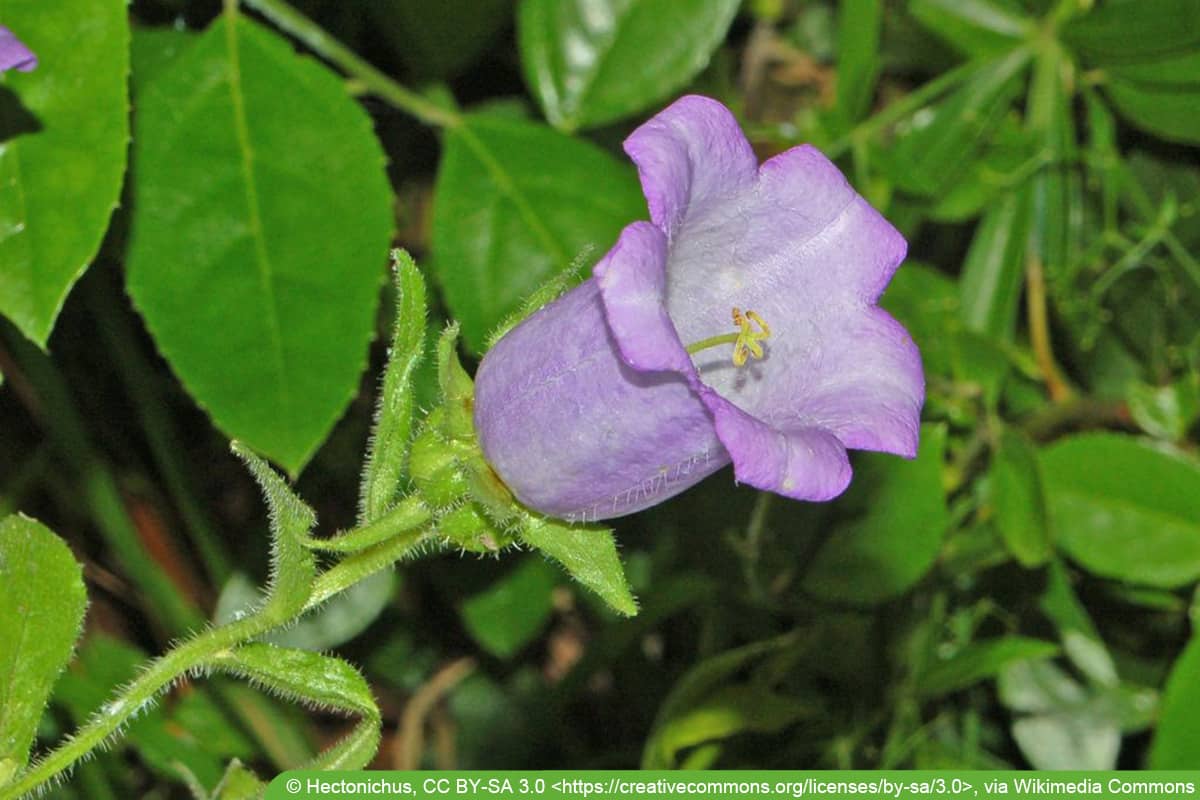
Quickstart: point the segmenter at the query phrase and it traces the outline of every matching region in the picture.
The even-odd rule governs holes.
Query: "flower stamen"
[[[732,359],[735,366],[743,366],[749,358],[763,359],[764,352],[761,341],[770,337],[770,329],[766,322],[755,312],[751,310],[744,311],[734,306],[732,312],[733,323],[739,328],[737,333],[724,334],[707,338],[690,345],[686,349],[690,355],[714,347],[726,344],[734,344]]]

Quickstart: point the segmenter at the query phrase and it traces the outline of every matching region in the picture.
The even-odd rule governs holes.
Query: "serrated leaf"
[[[0,77],[0,313],[12,320],[24,335],[44,347],[66,295],[97,252],[119,198],[125,169],[129,129],[128,120],[129,26],[126,0],[59,0],[50,4],[35,0],[0,0],[0,19],[40,57],[40,66],[29,74],[9,72]]]
[[[637,603],[629,588],[611,529],[574,525],[546,518],[529,517],[521,529],[519,536],[520,540],[557,562],[576,580],[595,593],[613,610],[625,616],[635,616],[638,610]]]
[[[340,79],[316,61],[299,57],[285,39],[228,11],[138,91],[135,121],[135,186],[127,270],[128,288],[158,346],[189,391],[229,436],[242,439],[295,473],[306,463],[357,389],[373,327],[382,263],[392,227],[391,200],[382,153],[367,116],[347,94]]]
[[[464,626],[473,639],[491,654],[503,659],[511,658],[540,633],[553,612],[552,593],[556,584],[555,569],[540,558],[528,558],[509,573],[501,577],[485,590],[468,598],[463,602],[460,612]]]
[[[1193,769],[1200,761],[1200,638],[1194,637],[1173,664],[1162,699],[1161,714],[1150,750],[1148,766],[1152,769]]]
[[[991,475],[997,527],[1010,553],[1025,567],[1036,567],[1046,562],[1054,552],[1050,537],[1042,481],[1034,447],[1024,436],[1012,429],[1005,429],[1000,436],[999,445],[993,456]]]
[[[316,563],[312,552],[306,545],[310,533],[316,524],[316,514],[292,490],[267,462],[240,444],[235,442],[232,449],[245,463],[262,489],[268,506],[272,538],[271,569],[267,600],[263,612],[282,622],[297,614],[305,605],[311,594],[316,574]]]
[[[1052,528],[1060,549],[1088,570],[1102,576],[1167,588],[1182,586],[1200,578],[1200,467],[1191,458],[1162,451],[1134,438],[1110,434],[1086,434],[1065,439],[1042,451],[1040,458]]]
[[[804,591],[826,600],[855,603],[877,603],[902,593],[916,583],[934,563],[949,523],[941,481],[947,429],[941,425],[923,425],[921,431],[919,453],[913,462],[886,455],[865,453],[856,462],[857,473],[844,502],[867,509],[860,517],[835,529],[814,558],[804,578]]]
[[[522,0],[518,13],[518,38],[525,77],[552,125],[568,130],[610,122],[637,112],[677,90],[704,68],[727,32],[739,7],[739,0]]]
[[[406,472],[408,452],[411,441],[415,400],[414,383],[424,356],[427,310],[425,282],[415,263],[406,251],[396,249],[393,253],[393,269],[397,295],[396,313],[391,344],[377,402],[374,425],[366,455],[360,493],[360,524],[373,521],[382,516],[394,502]]]
[[[594,146],[537,123],[477,114],[449,132],[437,179],[432,236],[433,266],[455,320],[461,323],[465,342],[479,353],[491,329],[522,305],[523,299],[565,268],[588,246],[601,253],[611,246],[624,224],[645,215],[645,206],[633,169]]]
[[[0,520],[0,692],[0,787],[25,765],[37,726],[58,676],[71,658],[88,603],[80,566],[69,549],[52,531],[34,520],[17,514]]]

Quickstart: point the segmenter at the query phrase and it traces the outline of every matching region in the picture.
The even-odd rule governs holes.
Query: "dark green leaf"
[[[1035,23],[1025,15],[1020,8],[1002,0],[913,0],[908,7],[910,12],[929,29],[969,57],[977,57],[995,55],[1011,49],[1033,31]]]
[[[120,193],[125,168],[129,131],[128,119],[129,27],[126,0],[60,0],[50,4],[15,0],[0,0],[0,20],[40,56],[40,67],[30,73],[9,72],[0,78],[0,193],[0,309],[28,338],[44,346],[67,293],[97,252]]]
[[[1066,439],[1043,451],[1040,459],[1053,532],[1061,549],[1087,569],[1099,575],[1166,588],[1188,584],[1200,577],[1200,469],[1191,458],[1157,449],[1133,438],[1109,434],[1086,434]]]
[[[137,93],[134,208],[128,264],[128,288],[158,345],[188,389],[222,429],[272,457],[294,473],[305,464],[356,390],[374,320],[382,262],[391,230],[391,195],[369,118],[346,93],[340,79],[317,62],[297,56],[285,39],[228,12]]]
[[[1053,553],[1053,547],[1050,539],[1041,477],[1034,447],[1024,436],[1012,429],[1005,429],[1001,435],[998,449],[994,452],[991,476],[997,526],[1008,549],[1022,566],[1035,567],[1045,563]]]
[[[316,524],[316,515],[303,501],[299,499],[288,485],[265,461],[239,443],[234,443],[233,450],[245,463],[261,487],[268,506],[272,539],[271,572],[266,603],[262,612],[273,615],[279,622],[287,621],[303,608],[310,596],[316,575],[315,557],[306,545],[310,533]]]
[[[373,0],[354,10],[367,14],[378,31],[388,37],[396,52],[410,71],[423,78],[442,78],[456,75],[477,60],[484,48],[500,34],[512,17],[513,0]]]
[[[1114,75],[1105,86],[1106,93],[1120,113],[1140,128],[1166,139],[1186,144],[1200,144],[1200,87],[1165,84],[1161,85],[1131,82]]]
[[[407,251],[397,250],[392,253],[397,298],[393,335],[376,408],[374,426],[366,455],[360,492],[360,524],[378,520],[394,502],[406,471],[408,452],[411,441],[415,400],[414,384],[424,356],[427,313],[425,281]]]
[[[935,196],[943,192],[965,172],[974,154],[995,130],[1021,85],[1019,77],[1029,62],[1029,53],[1024,49],[1017,49],[1005,56],[985,61],[974,67],[970,79],[932,110],[918,112],[898,134],[890,159],[891,175],[901,189],[925,196]]]
[[[738,0],[522,0],[518,16],[518,37],[526,79],[551,123],[567,130],[609,122],[637,112],[677,90],[703,69],[725,36],[739,5]]]
[[[522,299],[563,269],[588,245],[600,253],[610,247],[625,224],[647,213],[633,170],[592,145],[532,122],[477,115],[449,133],[437,181],[432,236],[433,264],[453,315],[462,325],[464,340],[478,353],[491,329],[521,305]]]
[[[1148,767],[1152,769],[1193,769],[1200,761],[1200,638],[1194,637],[1174,664],[1163,695],[1160,721],[1150,750]]]
[[[985,679],[993,678],[1010,665],[1021,661],[1047,659],[1059,653],[1059,647],[1051,642],[1017,636],[1003,638],[969,644],[949,658],[934,665],[918,680],[918,692],[925,697],[935,697],[965,688]]]
[[[947,429],[939,424],[922,426],[920,448],[916,461],[906,461],[890,455],[862,453],[856,461],[857,473],[844,503],[861,505],[867,510],[860,518],[836,528],[812,562],[803,582],[805,590],[823,599],[856,603],[876,603],[901,594],[918,581],[935,561],[949,523],[942,487],[942,469]]]
[[[1062,33],[1065,41],[1076,49],[1090,65],[1103,66],[1159,60],[1200,47],[1200,0],[1118,0],[1099,4],[1091,13],[1075,17],[1064,28]]]
[[[542,559],[528,558],[512,571],[498,580],[486,590],[467,599],[460,610],[464,625],[470,635],[489,653],[504,659],[510,658],[536,637],[548,621],[553,610],[552,592],[556,583],[556,571]]]
[[[625,616],[634,616],[638,612],[637,603],[630,591],[611,530],[587,526],[573,525],[555,520],[542,518],[530,518],[523,526],[519,535],[522,542],[538,550],[561,565],[573,578],[598,595],[613,610]]]
[[[72,655],[87,605],[81,568],[68,548],[54,533],[36,521],[20,515],[0,519],[0,644],[0,742],[0,787],[26,764],[31,743],[54,684]]]
[[[970,329],[1001,339],[1011,339],[1015,328],[1017,312],[1024,275],[1027,231],[1029,222],[1029,193],[1026,189],[1008,193],[987,211],[980,222],[966,256],[960,286],[963,320]]]

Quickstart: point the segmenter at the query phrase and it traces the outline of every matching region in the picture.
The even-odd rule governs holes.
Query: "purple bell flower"
[[[0,24],[0,73],[14,68],[23,72],[32,71],[37,65],[38,61],[35,54],[8,29]]]
[[[729,109],[709,98],[687,95],[642,125],[623,144],[638,168],[652,222],[633,222],[593,270],[593,277],[514,327],[485,355],[476,377],[475,420],[481,447],[493,469],[524,504],[547,515],[586,522],[629,514],[666,500],[732,461],[737,481],[797,499],[824,501],[843,493],[852,476],[846,448],[886,452],[915,457],[925,383],[918,351],[905,329],[875,303],[907,252],[904,238],[850,186],[837,168],[811,145],[793,148],[760,165]]]

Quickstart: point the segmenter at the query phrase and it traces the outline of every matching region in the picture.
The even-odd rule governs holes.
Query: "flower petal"
[[[713,414],[718,436],[733,460],[736,480],[760,489],[774,492],[796,499],[815,501],[825,501],[840,495],[849,484],[852,474],[845,445],[831,432],[813,426],[784,431],[746,413],[707,387],[699,389],[705,404]]]
[[[25,73],[31,71],[37,66],[38,62],[36,55],[7,28],[0,26],[0,72],[14,68]]]
[[[755,155],[732,113],[722,104],[710,98],[691,95],[681,98],[634,131],[624,142],[624,149],[637,166],[652,221],[671,238],[685,217],[694,221],[754,183],[758,168]]]
[[[690,361],[667,312],[666,291],[667,242],[660,229],[647,222],[635,222],[626,227],[615,245],[592,271],[599,285],[609,326],[623,359],[632,367],[640,371],[668,370],[686,372],[691,369]]]

